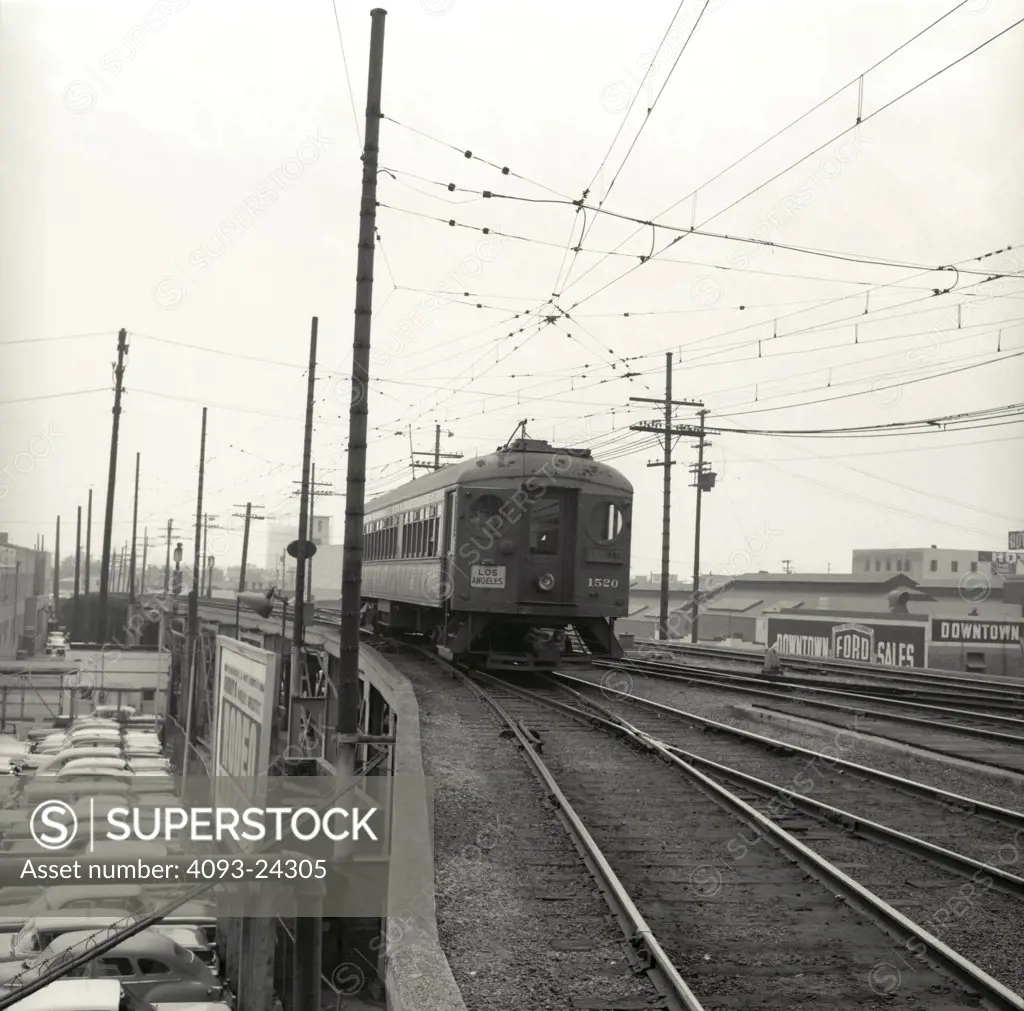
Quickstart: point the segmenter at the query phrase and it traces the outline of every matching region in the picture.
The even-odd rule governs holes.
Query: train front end
[[[446,595],[445,621],[438,631],[437,647],[440,655],[492,671],[537,671],[623,655],[614,633],[614,620],[627,614],[633,486],[618,472],[592,459],[590,450],[558,449],[538,440],[518,440],[464,470],[448,494],[442,563]]]

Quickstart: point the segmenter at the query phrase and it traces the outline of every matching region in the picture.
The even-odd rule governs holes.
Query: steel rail
[[[1024,1011],[1024,1000],[883,900],[830,863],[726,788],[694,767],[689,765],[659,742],[588,698],[584,703],[604,715],[605,719],[641,747],[659,754],[664,760],[680,769],[706,793],[741,820],[753,824],[762,834],[771,838],[795,862],[820,882],[829,887],[908,949],[915,942],[923,947],[922,955],[933,967],[955,979],[968,990],[981,994],[996,1011]],[[533,696],[536,702],[545,701]]]
[[[979,801],[860,764],[723,723],[629,692],[625,692],[566,673],[556,672],[559,679],[618,697],[633,704],[663,712],[686,721],[694,722],[713,731],[736,737],[771,751],[804,755],[813,760],[840,767],[864,778],[871,779],[917,795],[938,801],[952,812],[963,814],[979,814],[992,820],[1019,829],[1024,829],[1024,813]]]
[[[1024,879],[987,864],[851,812],[844,810],[704,757],[664,741],[645,731],[637,730],[640,734],[692,765],[705,770],[709,774],[731,782],[762,796],[785,798],[788,806],[818,819],[837,824],[844,830],[894,847],[975,881],[979,874],[990,877],[987,886],[1016,898],[1024,898]],[[558,685],[587,705],[594,701],[567,685]],[[616,713],[614,719],[622,719]]]
[[[790,703],[796,702],[846,712],[854,712],[884,720],[955,732],[1004,743],[1024,746],[1024,735],[1017,736],[983,728],[953,723],[943,723],[918,717],[866,709],[852,704],[841,704],[772,691],[763,687],[763,680],[709,672],[693,667],[698,673],[691,673],[680,665],[655,661],[633,661],[629,663],[596,658],[591,664],[597,668],[632,669],[666,679],[693,682]],[[878,698],[833,690],[810,688],[783,682],[772,682],[813,694],[823,694],[878,703]],[[962,711],[954,711],[956,717],[971,717],[994,722],[1012,722],[1024,728],[1024,720]],[[891,704],[949,714],[948,709],[900,701]]]
[[[549,798],[554,801],[570,835],[634,950],[643,949],[649,961],[648,974],[659,991],[684,1011],[704,1011],[703,1007],[670,960],[580,818],[574,810],[519,723],[475,680],[479,677],[490,677],[476,672],[468,674],[442,660],[448,668],[456,672],[477,696],[489,706],[513,733],[535,776],[540,780]]]
[[[945,681],[952,685],[961,684],[991,686],[991,690],[1011,689],[1020,684],[1011,680],[973,679],[966,673],[958,673],[939,668],[902,667],[890,665],[872,664],[870,668],[857,662],[830,658],[816,658],[785,654],[779,654],[780,664],[796,670],[832,670],[842,673],[860,674],[875,678],[894,676],[908,682],[932,680]],[[738,662],[763,664],[765,653],[764,646],[751,649],[723,647],[705,643],[697,644],[670,642],[655,640],[641,640],[641,645],[655,648],[684,655],[688,653],[697,656],[717,657]]]

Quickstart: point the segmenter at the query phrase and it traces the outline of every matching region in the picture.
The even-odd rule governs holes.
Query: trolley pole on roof
[[[671,483],[672,451],[676,437],[696,433],[692,427],[673,425],[672,410],[673,406],[703,407],[702,402],[672,401],[672,375],[673,357],[670,351],[666,356],[666,390],[664,399],[631,397],[631,401],[657,404],[664,407],[664,420],[660,425],[653,422],[643,422],[630,426],[631,430],[658,434],[661,439],[664,456],[663,461],[648,462],[647,467],[664,467],[663,496],[662,553],[659,619],[659,638],[666,641],[669,637],[668,600],[671,534]]]

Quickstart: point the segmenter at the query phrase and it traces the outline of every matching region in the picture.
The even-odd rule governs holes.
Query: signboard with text
[[[946,644],[1007,644],[1016,646],[1020,643],[1023,622],[1011,620],[987,620],[976,618],[937,618],[932,620],[932,642]]]
[[[886,622],[875,620],[856,620],[798,615],[768,614],[767,619],[766,645],[777,650],[779,654],[844,660],[892,666],[927,667],[927,625],[923,622]]]
[[[1008,535],[1008,549],[1011,551],[1024,551],[1024,530],[1018,531],[1010,531]]]
[[[217,669],[214,750],[214,805],[246,803],[259,808],[265,798],[249,796],[249,791],[259,782],[265,788],[272,744],[274,707],[276,695],[276,658],[275,654],[224,636],[217,636]]]

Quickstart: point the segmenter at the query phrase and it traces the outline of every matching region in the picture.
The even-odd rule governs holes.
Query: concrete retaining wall
[[[388,922],[383,973],[389,1011],[465,1011],[465,1005],[439,941],[434,896],[434,863],[432,823],[429,800],[422,788],[424,774],[418,704],[412,685],[374,650],[360,646],[360,667],[364,677],[381,692],[391,709],[399,715],[394,769],[396,791],[388,895]]]

